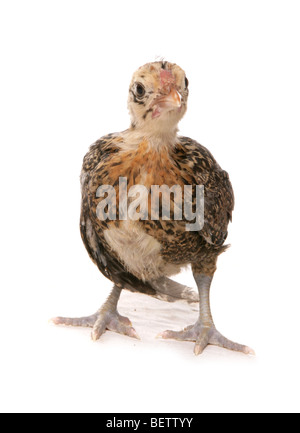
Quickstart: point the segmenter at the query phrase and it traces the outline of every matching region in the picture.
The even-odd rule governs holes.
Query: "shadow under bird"
[[[191,138],[179,136],[177,125],[187,111],[188,87],[189,83],[185,73],[178,65],[164,61],[158,61],[141,66],[134,74],[129,89],[128,106],[131,118],[131,125],[127,130],[102,137],[91,146],[84,159],[81,176],[82,200],[80,225],[82,239],[90,257],[104,276],[113,282],[112,292],[102,307],[93,316],[78,318],[57,317],[51,320],[56,324],[92,327],[92,340],[98,340],[105,331],[109,330],[135,338],[139,338],[129,319],[120,315],[116,308],[122,289],[143,293],[170,302],[181,300],[200,303],[200,312],[198,321],[179,332],[167,330],[159,335],[164,339],[172,339],[195,342],[195,355],[201,354],[208,345],[215,345],[247,354],[254,354],[253,350],[246,346],[235,343],[224,337],[215,327],[210,306],[210,290],[217,263],[218,256],[226,250],[225,240],[234,205],[234,195],[227,171],[223,171],[209,151]],[[171,194],[171,218],[164,218],[162,214],[162,198],[159,203],[158,218],[121,219],[118,206],[120,199],[120,178],[126,178],[128,191],[134,185],[143,185],[149,192],[153,185],[172,187],[177,184],[184,190],[185,186],[204,185],[204,222],[200,231],[186,230],[186,220],[173,218],[176,206],[182,207],[183,203],[178,201],[183,199]],[[112,219],[99,218],[99,204],[105,199],[98,191],[102,184],[114,187],[116,204],[116,217]],[[190,264],[198,288],[199,296],[193,290],[169,278]],[[195,193],[191,200],[195,205]]]

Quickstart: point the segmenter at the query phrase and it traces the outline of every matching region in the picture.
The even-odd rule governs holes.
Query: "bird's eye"
[[[142,98],[145,94],[146,93],[145,88],[141,83],[137,83],[136,87],[136,91],[137,97]]]
[[[185,77],[185,87],[188,88],[189,84],[189,79],[188,81],[187,77]]]

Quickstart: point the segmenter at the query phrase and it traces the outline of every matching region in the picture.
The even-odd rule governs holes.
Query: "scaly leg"
[[[129,319],[120,315],[117,310],[117,304],[119,300],[122,289],[116,286],[115,285],[107,300],[99,310],[98,312],[93,315],[87,317],[77,318],[56,317],[51,321],[57,325],[92,327],[92,339],[96,342],[106,330],[106,329],[135,338],[139,339],[139,338]]]
[[[216,345],[231,350],[241,352],[247,354],[254,354],[254,351],[248,347],[233,342],[224,337],[221,333],[218,332],[214,324],[210,307],[210,290],[212,279],[214,277],[203,274],[194,274],[195,279],[198,287],[200,299],[200,316],[198,320],[194,325],[190,326],[179,332],[171,331],[166,331],[159,335],[160,336],[165,339],[174,339],[184,341],[195,341],[196,343],[194,352],[197,355],[201,354],[208,345]]]

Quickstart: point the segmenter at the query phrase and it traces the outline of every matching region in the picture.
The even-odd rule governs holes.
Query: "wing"
[[[204,227],[199,234],[210,244],[218,246],[223,245],[227,237],[228,231],[228,225],[232,218],[232,214],[234,207],[234,195],[231,183],[227,172],[222,169],[208,150],[197,142],[187,137],[180,137],[180,144],[183,148],[181,158],[181,163],[185,169],[193,173],[194,181],[196,185],[204,185]]]
[[[116,285],[124,287],[129,290],[136,291],[154,296],[156,295],[156,290],[147,283],[141,281],[125,270],[123,266],[111,252],[108,248],[102,234],[107,222],[98,220],[95,216],[97,203],[95,189],[103,183],[102,177],[107,171],[106,162],[112,154],[118,150],[116,143],[119,138],[119,134],[110,134],[107,136],[103,137],[94,144],[84,158],[81,176],[82,200],[81,208],[80,229],[82,239],[91,259],[97,266],[103,275],[110,279]],[[98,172],[102,173],[99,178]]]

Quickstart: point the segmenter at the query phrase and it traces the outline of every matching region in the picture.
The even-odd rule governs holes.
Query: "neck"
[[[141,142],[146,140],[151,148],[158,151],[161,149],[170,149],[174,147],[176,143],[177,133],[178,132],[177,125],[173,128],[169,129],[165,129],[154,128],[149,125],[137,126],[132,125],[129,129],[124,132],[124,143],[127,148],[135,149],[139,146]]]

